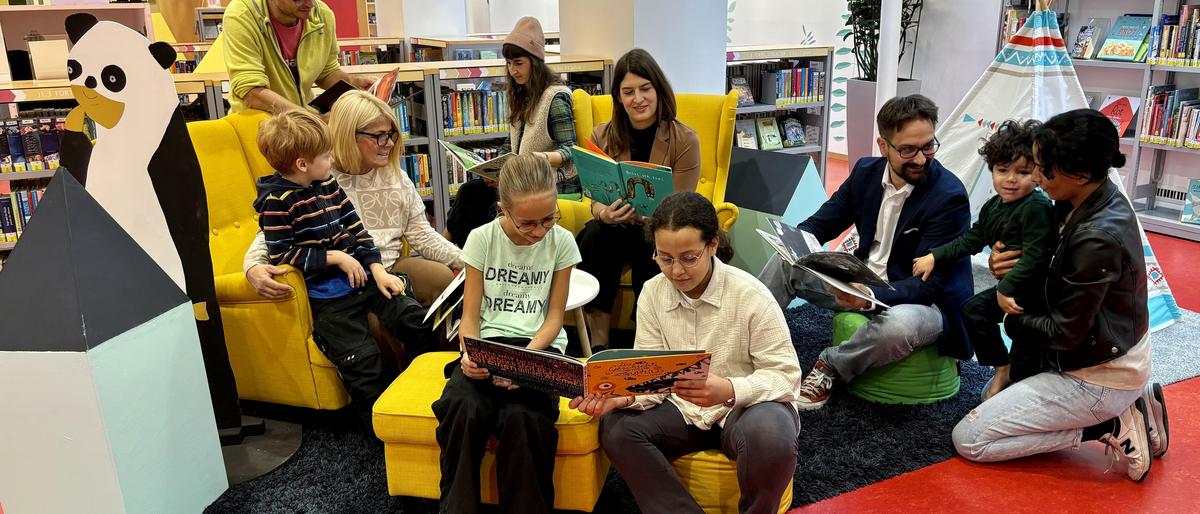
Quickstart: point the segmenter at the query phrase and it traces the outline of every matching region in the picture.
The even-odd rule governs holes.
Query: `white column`
[[[876,86],[876,93],[875,112],[896,95],[896,83],[898,78],[899,48],[902,0],[882,0],[881,9]],[[872,145],[876,154],[878,154],[878,145]],[[878,138],[878,126],[873,131]]]
[[[727,3],[720,0],[612,0],[601,2],[590,0],[559,0],[561,50],[564,55],[582,55],[611,58],[614,62],[628,50],[637,47],[647,50],[661,66],[676,93],[725,94],[725,42]]]

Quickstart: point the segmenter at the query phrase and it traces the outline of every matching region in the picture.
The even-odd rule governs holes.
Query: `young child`
[[[1002,340],[998,326],[1006,313],[1039,312],[1045,311],[1044,274],[1057,240],[1052,204],[1042,192],[1036,191],[1033,179],[1032,132],[1040,123],[1034,119],[1021,123],[1008,119],[987,140],[979,151],[991,170],[994,188],[998,193],[982,206],[978,220],[967,233],[914,261],[913,274],[927,280],[937,261],[953,260],[980,252],[985,247],[1001,241],[1007,250],[1022,250],[1019,262],[996,286],[976,295],[964,304],[962,310],[969,337],[980,364],[995,367],[995,376],[982,397],[986,400],[1012,383],[1037,372],[1036,363],[1024,363],[1015,341],[1011,357]]]
[[[381,264],[380,254],[350,201],[331,173],[332,142],[321,119],[306,111],[291,111],[273,116],[261,125],[257,139],[258,146],[276,172],[257,181],[259,195],[255,203],[272,265],[294,265],[303,273],[312,311],[314,340],[323,353],[336,365],[359,416],[369,429],[373,404],[395,377],[385,373],[381,354],[368,329],[368,312],[375,312],[383,325],[410,344],[413,356],[434,347],[437,341],[427,322],[421,322],[426,312],[414,298],[406,294],[407,279],[389,274]],[[375,287],[367,286],[370,279],[374,279]]]
[[[500,217],[471,231],[461,256],[467,274],[464,286],[463,315],[458,334],[563,354],[568,340],[562,326],[572,269],[581,259],[572,233],[559,226],[555,179],[545,158],[524,153],[504,163],[498,186]],[[494,434],[497,439],[497,475],[501,512],[550,513],[554,497],[552,478],[558,436],[555,426],[560,398],[516,386],[475,365],[464,352],[459,362],[446,366],[449,379],[440,398],[431,406],[439,422],[435,437],[441,449],[441,512],[472,513],[480,512],[480,464],[488,438]]]

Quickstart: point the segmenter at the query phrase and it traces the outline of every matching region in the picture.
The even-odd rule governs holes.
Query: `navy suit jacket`
[[[969,198],[961,181],[934,159],[926,181],[915,188],[905,202],[899,216],[892,249],[887,262],[887,279],[896,290],[871,286],[876,299],[890,305],[909,304],[936,305],[943,313],[943,331],[937,342],[940,354],[963,360],[968,359],[973,355],[961,315],[961,305],[974,294],[969,257],[947,262],[938,261],[927,282],[911,275],[913,260],[930,252],[933,248],[948,243],[968,230],[970,222]],[[883,194],[882,180],[887,168],[887,160],[881,157],[860,159],[842,185],[816,213],[800,224],[800,228],[811,233],[822,243],[832,240],[854,224],[857,228],[861,243],[853,254],[866,263],[873,242]]]

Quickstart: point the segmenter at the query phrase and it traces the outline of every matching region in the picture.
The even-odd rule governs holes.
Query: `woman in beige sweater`
[[[372,95],[362,91],[350,91],[336,101],[329,116],[329,128],[334,144],[334,172],[339,184],[355,206],[381,254],[383,265],[393,271],[406,274],[411,278],[416,299],[427,307],[453,279],[452,269],[461,269],[460,249],[441,236],[428,223],[423,202],[413,183],[398,164],[401,153],[399,124],[392,109]],[[261,232],[247,251],[243,265],[246,277],[260,295],[273,299],[285,297],[292,291],[289,286],[275,281],[272,277],[285,273],[284,268],[270,265]],[[415,253],[408,256],[400,256],[405,240]]]

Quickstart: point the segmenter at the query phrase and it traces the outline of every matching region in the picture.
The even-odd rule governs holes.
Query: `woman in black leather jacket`
[[[1077,448],[1082,441],[1097,440],[1109,446],[1115,458],[1126,462],[1129,478],[1140,482],[1149,471],[1152,457],[1162,456],[1168,441],[1165,405],[1159,385],[1149,385],[1151,345],[1148,329],[1147,294],[1144,258],[1136,216],[1126,198],[1108,177],[1110,168],[1124,166],[1125,158],[1119,151],[1119,137],[1111,120],[1095,110],[1081,109],[1056,115],[1035,131],[1035,181],[1055,202],[1060,241],[1050,262],[1045,287],[1047,315],[1007,315],[1003,326],[1007,334],[1035,353],[1029,357],[1041,363],[1042,372],[1008,387],[966,415],[952,431],[956,448],[962,457],[979,462],[1001,461],[1046,452]]]

